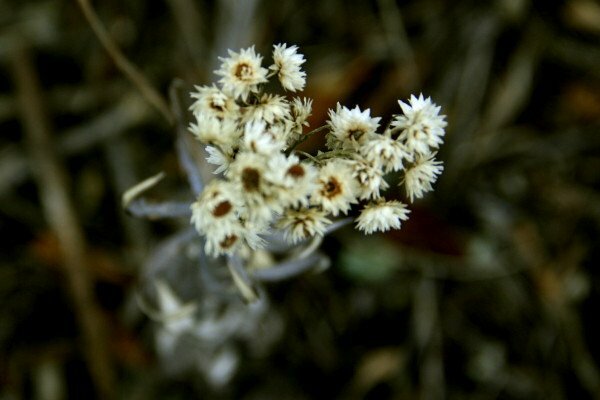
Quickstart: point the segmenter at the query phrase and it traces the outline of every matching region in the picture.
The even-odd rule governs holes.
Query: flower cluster
[[[435,160],[436,152],[443,140],[445,122],[439,108],[428,98],[412,96],[407,103],[399,102],[402,114],[396,115],[383,133],[378,133],[380,118],[370,116],[370,110],[350,109],[338,104],[336,110],[330,110],[327,125],[306,133],[313,100],[264,92],[265,84],[275,75],[284,91],[295,92],[304,89],[306,77],[300,66],[306,61],[295,46],[280,44],[273,47],[273,64],[267,68],[262,67],[262,58],[253,47],[236,52],[230,51],[228,57],[220,58],[221,66],[215,73],[221,77],[217,85],[195,87],[191,109],[196,120],[188,129],[206,148],[209,163],[215,164],[215,174],[222,174],[222,178],[211,180],[192,206],[192,221],[199,233],[206,237],[205,251],[213,256],[243,252],[264,246],[263,236],[273,229],[281,229],[289,242],[293,243],[324,234],[333,217],[352,213],[354,206],[361,208],[356,218],[357,228],[365,233],[398,229],[409,213],[406,204],[396,200],[386,200],[382,194],[390,187],[385,179],[388,173],[399,173],[409,202],[429,191],[443,168],[440,161]],[[308,136],[326,129],[327,148],[315,155],[295,151],[295,147]]]

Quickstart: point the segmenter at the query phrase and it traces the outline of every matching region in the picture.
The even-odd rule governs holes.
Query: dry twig
[[[105,333],[105,327],[97,305],[93,297],[92,280],[89,274],[85,238],[76,216],[67,188],[66,172],[53,152],[50,123],[44,109],[41,91],[37,79],[37,75],[27,50],[23,47],[15,49],[11,55],[10,66],[16,86],[21,118],[27,141],[28,148],[33,165],[44,213],[54,233],[59,240],[65,260],[64,265],[75,310],[83,336],[83,347],[94,383],[102,399],[114,399],[114,385],[115,379],[110,360]]]

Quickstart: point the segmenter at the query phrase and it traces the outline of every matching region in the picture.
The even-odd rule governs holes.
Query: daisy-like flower
[[[258,88],[261,83],[267,82],[267,77],[268,69],[261,67],[262,57],[255,52],[254,46],[246,49],[243,49],[238,53],[228,49],[229,57],[218,57],[222,63],[219,69],[214,72],[222,78],[218,81],[222,86],[222,91],[237,99],[240,96],[244,101],[251,92],[258,92]]]
[[[243,140],[243,148],[249,151],[263,154],[268,156],[279,153],[285,145],[285,141],[280,138],[277,134],[268,128],[265,122],[258,120],[260,121],[248,122],[245,126]]]
[[[238,214],[243,205],[238,195],[234,186],[229,182],[216,179],[211,181],[204,189],[196,201],[191,206],[192,214],[191,221],[199,232],[203,233],[214,224],[219,225],[219,227],[226,225],[238,220]]]
[[[360,148],[360,154],[367,160],[374,165],[379,165],[386,172],[397,171],[403,168],[403,160],[412,161],[412,154],[407,153],[405,146],[390,137],[386,135],[373,135],[373,137],[363,144]]]
[[[273,218],[275,213],[281,211],[283,208],[279,203],[272,184],[265,177],[267,161],[266,156],[256,153],[240,150],[226,172],[228,182],[232,187],[236,197],[243,207],[239,207],[238,212],[239,219],[244,221],[244,226],[252,226],[255,231],[257,230],[261,232],[266,231]]]
[[[284,239],[288,242],[294,244],[311,237],[324,235],[326,228],[331,222],[326,216],[326,212],[315,208],[303,208],[298,210],[292,209],[286,209],[282,216],[276,223],[276,227],[283,230],[284,234]]]
[[[305,98],[301,99],[298,97],[296,97],[290,102],[292,119],[297,126],[309,126],[307,119],[311,115],[312,111],[312,99]]]
[[[306,61],[303,55],[297,52],[298,48],[296,45],[289,47],[285,44],[279,44],[274,46],[273,55],[274,64],[269,67],[269,69],[276,73],[283,88],[290,91],[295,92],[304,88],[306,81],[306,73],[301,70],[301,65]]]
[[[398,201],[389,201],[383,202],[371,203],[365,206],[355,221],[357,222],[357,228],[366,234],[370,234],[377,231],[383,232],[392,229],[399,229],[401,225],[401,222],[407,220],[410,211],[406,208],[406,205]]]
[[[237,185],[239,196],[243,197],[245,204],[250,207],[254,206],[265,205],[271,206],[276,213],[279,205],[273,195],[273,186],[265,178],[268,160],[267,156],[257,153],[245,151],[239,152],[227,172],[227,177]]]
[[[201,114],[208,115],[219,118],[234,118],[237,114],[239,107],[232,98],[228,96],[219,89],[213,85],[214,86],[195,86],[196,92],[191,93],[192,98],[196,99],[190,107],[190,109],[197,118]]]
[[[288,137],[288,145],[298,142],[301,138],[303,134],[304,126],[308,127],[309,125],[307,120],[312,112],[312,99],[294,97],[290,103],[291,124],[290,129],[290,134]]]
[[[357,203],[357,194],[358,190],[356,181],[352,175],[352,169],[346,161],[339,159],[332,159],[320,169],[317,181],[317,188],[312,192],[311,199],[311,204],[321,206],[323,210],[337,217],[340,213],[347,214],[353,204]]]
[[[205,237],[205,252],[212,257],[217,257],[220,255],[229,254],[233,254],[240,249],[243,244],[243,239],[246,231],[241,224],[232,228],[228,231],[221,230],[216,233],[209,232]]]
[[[294,155],[286,156],[282,154],[272,156],[269,160],[268,167],[264,177],[278,188],[277,196],[283,207],[297,207],[302,206],[307,207],[309,202],[309,196],[316,189],[318,170],[310,163],[300,161],[298,157]]]
[[[443,143],[444,129],[447,125],[444,115],[439,115],[440,107],[433,103],[429,97],[425,98],[421,94],[417,98],[413,94],[409,100],[408,104],[401,101],[398,102],[404,114],[395,116],[391,124],[394,130],[401,130],[397,140],[405,144],[410,152],[414,152],[424,155],[430,153],[432,149],[437,149]]]
[[[443,170],[443,166],[441,161],[435,161],[435,153],[423,156],[419,155],[417,156],[413,166],[406,170],[404,178],[401,182],[405,187],[406,192],[412,204],[415,197],[420,198],[427,192],[432,190],[432,185]]]
[[[330,131],[327,137],[327,144],[330,149],[350,149],[357,150],[363,144],[373,137],[379,125],[380,117],[372,118],[370,115],[370,109],[361,111],[358,106],[351,110],[337,103],[336,111],[329,110],[329,119],[328,124]]]
[[[211,145],[205,147],[205,151],[210,155],[206,159],[207,162],[211,164],[218,166],[213,173],[215,174],[219,174],[228,170],[230,165],[234,160],[235,151],[233,147],[229,146],[209,146]]]
[[[381,190],[386,190],[389,186],[383,178],[383,171],[377,166],[360,157],[356,157],[350,161],[350,163],[352,170],[352,174],[358,183],[358,196],[360,200],[375,199],[379,199]]]
[[[220,180],[212,180],[205,188],[197,200],[191,207],[192,213],[191,222],[195,227],[198,232],[206,237],[206,243],[205,245],[207,253],[215,256],[235,249],[234,245],[242,235],[243,229],[238,215],[244,206],[235,189],[234,185],[228,182]]]
[[[270,124],[290,118],[290,108],[286,99],[282,96],[271,94],[263,94],[256,104],[251,104],[243,108],[244,112],[243,119],[244,122],[251,121],[258,121],[263,120]]]
[[[227,146],[232,146],[239,138],[240,134],[237,122],[229,118],[221,119],[213,115],[202,113],[197,115],[196,123],[191,123],[188,129],[200,142],[214,145]]]

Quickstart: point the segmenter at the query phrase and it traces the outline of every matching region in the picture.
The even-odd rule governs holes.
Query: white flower
[[[243,240],[248,247],[253,250],[264,248],[266,244],[266,240],[259,235],[263,234],[267,234],[269,232],[268,225],[256,224],[251,221],[245,221],[245,228],[243,236]]]
[[[403,160],[412,161],[412,154],[407,153],[405,146],[386,135],[374,135],[373,137],[363,144],[360,148],[361,155],[374,165],[379,165],[383,168],[385,172],[397,171],[403,168]]]
[[[244,228],[240,225],[228,232],[219,231],[219,234],[207,234],[205,238],[205,252],[212,257],[218,257],[219,255],[232,254],[239,250],[243,243],[243,239],[246,232]]]
[[[280,139],[277,135],[270,130],[268,130],[265,121],[255,121],[246,123],[244,131],[243,141],[244,149],[252,152],[259,153],[269,156],[269,155],[278,154],[285,145],[285,141]]]
[[[245,151],[237,154],[226,175],[231,181],[239,181],[243,191],[250,193],[260,193],[264,184],[264,173],[266,169],[266,165],[268,160],[266,156],[256,153]]]
[[[422,156],[417,156],[414,165],[406,170],[404,178],[401,182],[405,187],[407,195],[412,203],[414,198],[421,198],[425,192],[432,191],[432,185],[443,170],[442,162],[434,159],[436,153],[431,153],[433,154]]]
[[[309,123],[306,121],[312,112],[312,99],[305,98],[301,99],[299,97],[295,97],[291,102],[291,110],[292,118],[295,124],[299,126],[309,126]]]
[[[301,65],[306,61],[303,55],[297,52],[298,48],[296,45],[289,47],[285,44],[274,45],[273,56],[274,64],[268,68],[276,73],[281,84],[284,89],[294,92],[304,88],[306,81],[306,73],[301,70]]]
[[[276,227],[284,231],[284,239],[290,243],[294,244],[305,239],[316,236],[323,236],[327,226],[332,223],[326,216],[326,212],[315,208],[304,208],[299,210],[289,209],[285,210],[280,220],[277,220]]]
[[[294,97],[290,103],[290,112],[291,116],[290,133],[288,136],[288,146],[298,142],[302,138],[304,126],[309,126],[308,119],[312,112],[312,99]]]
[[[235,160],[230,166],[226,176],[232,181],[236,183],[238,191],[238,196],[242,197],[247,207],[252,219],[256,220],[271,219],[272,212],[278,212],[282,208],[275,194],[275,188],[265,177],[268,161],[268,157],[258,153],[244,151],[238,153]]]
[[[401,221],[407,220],[410,211],[406,208],[406,205],[398,201],[389,201],[385,202],[371,203],[364,207],[360,214],[356,219],[358,229],[362,231],[366,234],[370,234],[377,231],[383,232],[392,229],[399,229],[401,225]]]
[[[418,98],[412,95],[408,104],[401,101],[398,101],[404,115],[397,115],[391,124],[394,129],[401,130],[397,140],[405,144],[410,152],[415,152],[422,155],[430,153],[432,149],[437,149],[443,143],[444,129],[447,125],[444,115],[438,115],[441,107],[434,104],[429,97],[425,99],[421,93]]]
[[[265,197],[261,198],[257,196],[250,198],[246,197],[246,206],[242,215],[242,218],[245,222],[245,226],[250,227],[257,233],[267,233],[270,225],[275,217],[276,213],[281,211],[283,208],[277,203],[273,197]]]
[[[257,103],[249,105],[243,108],[244,112],[243,119],[244,122],[249,121],[258,121],[263,120],[270,124],[290,118],[290,108],[286,99],[282,96],[271,94],[263,94],[260,98]]]
[[[200,142],[209,144],[225,146],[231,146],[239,139],[240,133],[238,129],[238,124],[233,120],[229,118],[221,119],[213,115],[205,113],[198,114],[196,123],[191,123],[188,129]]]
[[[229,182],[221,180],[212,180],[205,188],[196,201],[191,206],[192,213],[191,222],[199,233],[205,237],[205,252],[213,257],[222,254],[231,254],[238,248],[244,235],[244,229],[238,215],[245,209],[234,185]]]
[[[350,161],[352,169],[352,174],[358,183],[358,197],[363,200],[380,198],[380,190],[386,190],[389,186],[383,178],[383,171],[379,168],[366,160],[359,157],[356,157]]]
[[[352,204],[357,203],[357,183],[352,175],[352,171],[349,165],[346,161],[339,159],[334,159],[327,162],[320,170],[317,182],[318,186],[313,192],[311,196],[311,204],[321,206],[323,210],[335,216],[339,215],[340,212],[346,214],[350,209]]]
[[[230,146],[221,147],[219,146],[209,146],[211,145],[205,147],[205,151],[210,155],[205,159],[208,163],[219,166],[212,173],[217,174],[227,171],[231,163],[233,162],[235,153],[233,148]]]
[[[270,157],[267,170],[265,176],[272,184],[278,188],[277,196],[283,207],[291,207],[308,206],[310,194],[316,189],[318,171],[311,163],[305,162],[301,162],[298,157],[294,155],[286,156],[282,154],[277,154]]]
[[[284,148],[288,144],[292,135],[293,122],[287,119],[276,123],[268,125],[268,132],[284,144]]]
[[[261,67],[262,56],[256,54],[253,46],[242,50],[238,53],[228,50],[229,57],[219,57],[222,63],[219,69],[214,72],[222,78],[218,82],[222,84],[222,91],[236,98],[241,97],[244,101],[250,92],[258,92],[258,86],[262,83],[268,82],[266,76],[268,72],[266,68]]]
[[[233,229],[232,225],[239,225],[239,214],[244,205],[236,190],[234,185],[226,181],[214,179],[207,185],[197,199],[191,206],[192,213],[191,222],[199,233],[206,235],[210,233],[220,235],[218,230],[223,230],[229,232]]]
[[[197,99],[190,107],[190,109],[197,118],[199,114],[204,114],[220,118],[234,118],[239,110],[239,107],[232,98],[228,96],[219,89],[213,85],[214,86],[195,86],[196,92],[191,92],[191,97]]]
[[[327,137],[327,144],[330,149],[351,149],[356,150],[373,136],[379,125],[380,118],[371,118],[369,109],[361,111],[358,106],[351,110],[337,103],[336,111],[329,110],[329,119],[328,124],[330,131]]]

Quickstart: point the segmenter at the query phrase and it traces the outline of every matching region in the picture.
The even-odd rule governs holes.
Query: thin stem
[[[297,153],[303,155],[308,158],[316,164],[320,164],[322,162],[319,160],[314,156],[306,152],[301,151],[297,151]]]
[[[36,72],[29,53],[25,47],[17,48],[12,52],[10,68],[15,80],[21,117],[41,202],[46,220],[59,241],[64,258],[64,272],[67,278],[73,305],[83,340],[83,349],[93,382],[99,398],[108,399],[115,398],[115,377],[110,356],[106,334],[106,326],[93,294],[93,279],[90,275],[89,262],[86,253],[86,240],[68,189],[67,173],[64,166],[54,152],[53,140],[51,132],[50,120],[47,114]]]
[[[177,79],[172,82],[169,91],[169,96],[176,123],[177,138],[176,143],[176,147],[179,161],[186,174],[187,179],[191,189],[196,197],[202,192],[205,183],[212,179],[209,173],[209,168],[205,168],[206,165],[200,166],[196,161],[192,153],[192,149],[189,140],[190,136],[187,131],[184,113],[179,96],[179,91],[183,86],[183,81]]]
[[[257,281],[264,282],[273,282],[280,281],[292,278],[312,268],[324,260],[327,260],[325,255],[318,253],[313,253],[308,256],[303,258],[288,260],[275,265],[270,268],[256,270],[252,273],[252,277]]]
[[[327,226],[325,233],[326,235],[330,234],[339,229],[343,227],[352,223],[353,222],[353,218],[349,217],[334,221],[331,225]]]
[[[259,298],[259,294],[245,271],[240,258],[236,256],[228,256],[227,261],[227,266],[233,281],[243,298],[248,303],[255,303]]]
[[[150,219],[172,218],[187,217],[189,218],[191,214],[190,203],[178,202],[148,203],[144,198],[133,200],[127,207],[126,211],[134,216]]]
[[[322,131],[328,128],[328,126],[324,125],[309,132],[301,136],[299,140],[295,142],[292,146],[291,145],[287,151],[289,155],[299,144],[300,144],[304,142],[310,137],[317,133]]]
[[[307,257],[313,253],[314,253],[317,248],[319,247],[323,240],[323,236],[314,236],[306,247],[300,251],[300,252],[295,258],[301,259]]]
[[[152,87],[143,74],[139,71],[137,67],[128,60],[111,38],[106,29],[98,17],[90,3],[89,0],[77,0],[78,3],[84,15],[95,34],[105,49],[113,59],[117,66],[125,75],[138,89],[142,94],[163,116],[170,124],[174,124],[174,119],[168,105],[162,96]]]
[[[335,157],[340,157],[342,158],[352,156],[353,153],[349,151],[341,150],[334,150],[326,152],[316,155],[315,159],[319,161]]]

